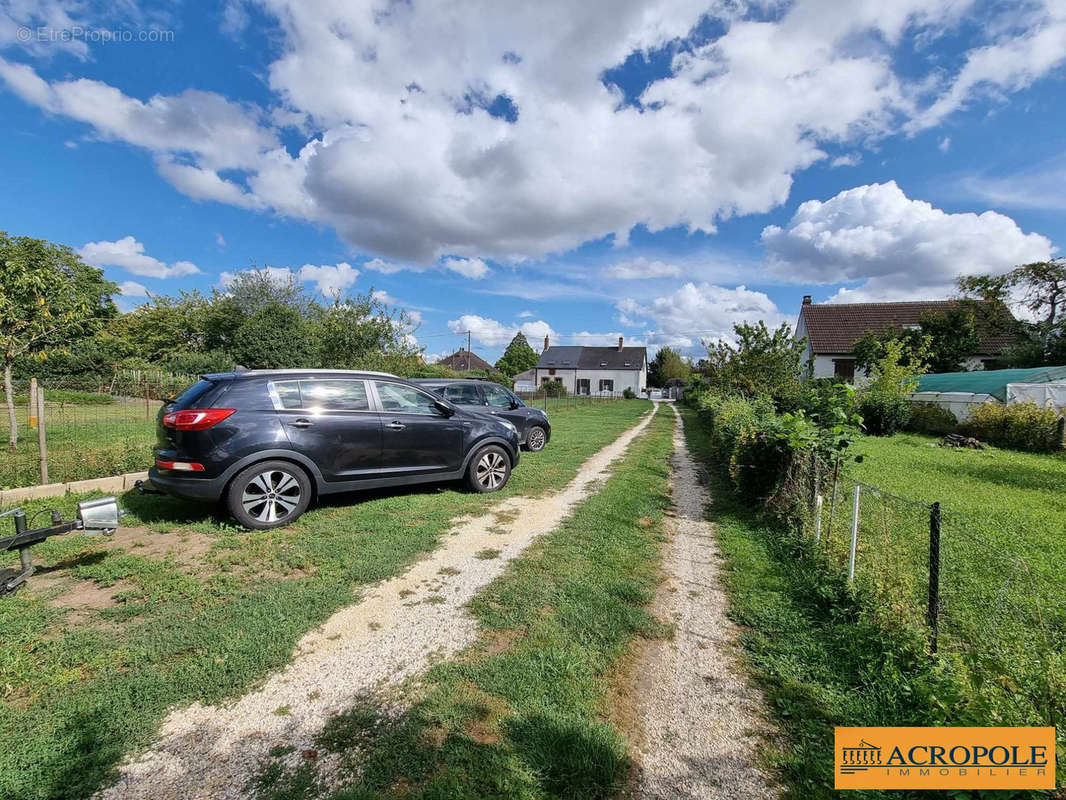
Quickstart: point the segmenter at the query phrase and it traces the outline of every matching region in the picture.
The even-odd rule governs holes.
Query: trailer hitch
[[[51,526],[29,530],[26,514],[20,507],[1,513],[0,517],[13,516],[15,536],[0,538],[0,552],[18,551],[20,559],[20,569],[0,569],[0,596],[17,591],[35,571],[31,556],[31,547],[42,542],[52,536],[60,535],[80,529],[88,534],[110,534],[114,532],[125,512],[120,510],[114,497],[109,496],[79,503],[76,518],[71,521],[64,521],[58,511],[50,510]]]

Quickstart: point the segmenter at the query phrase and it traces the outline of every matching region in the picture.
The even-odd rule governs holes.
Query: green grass
[[[668,480],[673,418],[669,411],[660,413],[615,469],[613,477],[554,531],[534,544],[471,603],[471,612],[483,628],[479,642],[454,660],[434,667],[418,690],[419,701],[399,716],[378,698],[368,697],[327,724],[316,745],[320,753],[339,754],[350,783],[332,795],[333,800],[380,797],[427,798],[597,798],[615,796],[624,785],[631,765],[622,736],[609,720],[609,695],[633,638],[661,636],[665,629],[647,610],[657,585],[662,515],[669,503]],[[259,797],[280,800],[316,796],[316,773],[312,763],[291,771],[276,760],[263,770],[255,784]]]
[[[923,624],[901,625],[885,614],[883,588],[871,580],[850,588],[835,552],[789,533],[736,503],[727,487],[717,484],[710,513],[725,560],[724,578],[730,599],[730,616],[740,625],[747,663],[761,683],[784,740],[765,752],[769,764],[779,770],[793,796],[802,798],[909,796],[901,793],[856,792],[838,793],[833,789],[833,728],[840,725],[871,726],[1020,724],[1018,707],[1005,700],[1002,683],[996,696],[989,685],[1000,681],[998,675],[987,675],[983,688],[975,688],[968,667],[950,656],[940,660],[929,657]],[[889,485],[875,469],[884,468],[894,447],[925,448],[926,439],[899,437],[895,440],[865,440],[856,448],[868,456],[856,467],[863,479],[928,501],[934,497],[929,475],[922,472],[922,457],[939,461],[945,454],[908,453],[898,456],[897,483]],[[710,465],[707,436],[697,415],[685,408],[686,435],[693,453]],[[911,484],[925,483],[926,494],[905,492],[909,473]],[[880,524],[866,529],[868,541],[880,542]],[[994,495],[972,495],[974,502],[993,502]],[[1045,720],[1029,716],[1029,724],[1050,724]],[[845,534],[838,526],[835,536],[842,542]]]
[[[866,457],[849,470],[862,480],[908,498],[941,503],[943,520],[940,549],[940,651],[985,706],[988,717],[1016,724],[1058,724],[1066,742],[1066,550],[1066,458],[990,448],[982,451],[939,447],[933,438],[902,434],[891,438],[865,438],[857,447]],[[900,525],[892,536],[921,552],[903,562],[912,574],[921,602],[925,602],[928,523],[911,513],[912,525]]]
[[[650,402],[600,404],[553,417],[553,440],[541,454],[526,454],[505,490],[485,497],[446,487],[343,496],[310,511],[293,527],[257,534],[239,531],[203,505],[129,493],[120,500],[131,513],[123,525],[147,524],[146,544],[175,541],[179,555],[165,559],[152,555],[152,548],[104,551],[98,538],[74,534],[53,539],[34,549],[35,561],[45,569],[22,593],[0,599],[0,742],[0,798],[75,798],[87,796],[104,780],[124,754],[148,743],[168,707],[192,702],[215,703],[244,692],[256,681],[287,663],[296,640],[339,608],[357,600],[361,586],[391,576],[435,546],[453,518],[483,511],[510,495],[539,493],[563,486],[583,460],[637,422]],[[116,605],[75,613],[56,600],[63,586],[45,590],[41,578],[58,576],[116,590]],[[24,504],[30,514],[56,505],[69,515],[78,498],[71,496]],[[180,551],[198,546],[205,553],[183,560]]]

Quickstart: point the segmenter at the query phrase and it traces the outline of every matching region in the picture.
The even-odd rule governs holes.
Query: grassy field
[[[210,507],[159,497],[128,494],[120,500],[129,513],[124,526],[144,525],[147,530],[118,544],[76,534],[56,538],[35,549],[36,560],[43,568],[24,592],[0,599],[0,712],[0,798],[75,798],[89,795],[125,753],[149,741],[168,706],[193,702],[215,703],[239,693],[288,661],[294,642],[338,608],[357,600],[362,585],[389,577],[433,547],[455,517],[480,511],[513,494],[535,494],[564,486],[583,460],[631,426],[652,406],[645,400],[589,406],[553,416],[553,440],[541,454],[526,454],[505,491],[485,497],[449,487],[343,496],[308,512],[294,527],[250,535],[213,516]],[[77,497],[24,504],[30,514],[55,505],[70,514]]]
[[[848,465],[849,474],[906,498],[944,503],[942,595],[946,613],[942,620],[941,658],[930,658],[924,612],[929,509],[864,489],[857,581],[849,587],[844,568],[851,498],[839,505],[833,531],[823,522],[821,543],[794,536],[737,504],[725,486],[717,486],[712,516],[727,564],[726,579],[734,619],[741,625],[748,662],[763,685],[785,741],[767,754],[797,797],[832,797],[833,727],[837,725],[934,725],[1059,724],[1059,780],[1066,766],[1063,756],[1066,676],[1062,660],[1061,588],[1044,587],[1038,596],[1024,580],[1009,584],[997,551],[1025,552],[1036,564],[1036,578],[1061,570],[1062,522],[1054,519],[1062,504],[1048,478],[1061,473],[1064,463],[1059,458],[1000,451],[948,451],[924,437],[900,436],[887,439],[862,439],[855,448],[864,461]],[[695,413],[686,409],[687,436],[693,452],[708,462],[707,438]],[[909,577],[922,602],[896,604],[899,576]],[[1041,601],[1048,612],[1040,621],[1030,616]],[[998,548],[977,544],[978,535],[1000,543]],[[1024,620],[1013,619],[1017,603],[1024,603]],[[889,793],[865,792],[852,796],[879,797]]]
[[[584,502],[559,528],[533,545],[473,601],[471,610],[484,631],[478,643],[454,660],[434,667],[419,690],[420,701],[402,715],[368,701],[329,721],[316,745],[321,753],[341,756],[341,770],[358,776],[355,782],[329,796],[334,800],[365,798],[602,798],[616,795],[626,782],[631,763],[622,737],[612,721],[620,717],[618,696],[613,693],[627,647],[637,637],[663,636],[667,631],[647,611],[657,584],[663,511],[669,506],[668,482],[673,415],[664,409],[636,442],[603,488]],[[257,788],[260,799],[296,800],[315,795],[314,766],[285,771],[280,758],[261,772]]]

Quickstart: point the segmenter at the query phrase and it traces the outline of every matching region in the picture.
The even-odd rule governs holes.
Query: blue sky
[[[8,145],[0,151],[2,229],[70,244],[124,288],[123,308],[180,289],[209,290],[252,264],[291,270],[313,291],[375,291],[415,312],[417,337],[430,356],[454,350],[472,329],[476,351],[493,360],[518,328],[537,342],[604,344],[619,336],[654,347],[670,344],[698,356],[703,339],[727,336],[734,321],[793,320],[802,294],[833,302],[948,296],[955,274],[1002,270],[1060,252],[1066,208],[1066,112],[1063,108],[1066,3],[1054,0],[1004,4],[951,0],[732,4],[638,1],[521,4],[284,2],[99,6],[54,0],[33,6],[0,0],[0,116]],[[101,41],[110,30],[131,41]]]

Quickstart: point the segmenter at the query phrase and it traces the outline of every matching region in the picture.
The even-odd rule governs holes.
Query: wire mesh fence
[[[870,608],[884,626],[908,628],[927,637],[930,648],[969,682],[977,697],[1005,721],[1050,724],[1066,723],[1066,589],[1061,581],[1062,563],[1019,530],[997,517],[994,521],[966,507],[966,498],[946,497],[934,504],[917,502],[855,479],[835,464],[800,459],[789,478],[795,486],[809,488],[809,511],[801,516],[803,533],[815,540],[817,549],[828,568],[846,571],[855,589],[875,599]]]
[[[14,438],[9,409],[4,408],[0,414],[0,488],[14,488],[45,483],[61,483],[143,470],[151,465],[151,447],[155,439],[155,417],[163,399],[195,382],[195,377],[131,371],[90,383],[84,378],[68,381],[19,381],[14,386]]]
[[[585,394],[570,393],[560,396],[549,395],[542,390],[532,392],[515,392],[526,404],[542,408],[546,411],[559,411],[589,406],[594,404],[614,402],[623,399],[622,392],[604,392]]]

